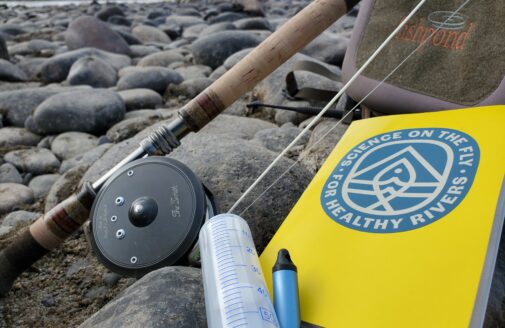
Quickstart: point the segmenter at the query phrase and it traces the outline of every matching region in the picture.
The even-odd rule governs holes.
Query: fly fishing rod
[[[86,222],[96,197],[111,177],[115,177],[126,166],[137,159],[160,152],[167,154],[180,145],[180,140],[189,133],[198,131],[244,94],[249,91],[259,82],[306,45],[357,4],[360,0],[315,0],[287,22],[220,78],[179,110],[177,118],[154,131],[146,138],[140,142],[140,146],[92,184],[87,182],[81,190],[56,206],[15,237],[11,243],[0,252],[0,295],[4,295],[10,290],[15,279],[49,251],[58,247],[82,225]],[[139,225],[148,224],[151,218],[141,210],[147,208],[152,212],[155,207],[150,199],[129,208]],[[116,198],[117,205],[121,205],[122,198]],[[127,176],[134,175],[133,170],[129,170]],[[119,234],[115,236],[119,239],[123,236]],[[134,264],[134,257],[130,259]]]

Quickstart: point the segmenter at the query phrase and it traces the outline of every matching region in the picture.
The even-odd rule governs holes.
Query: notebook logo
[[[352,229],[368,232],[386,233],[406,231],[425,226],[445,216],[461,202],[471,187],[479,162],[479,148],[474,139],[465,133],[449,129],[428,128],[420,129],[398,130],[373,137],[361,143],[344,156],[325,183],[321,196],[321,204],[326,213],[336,222]]]

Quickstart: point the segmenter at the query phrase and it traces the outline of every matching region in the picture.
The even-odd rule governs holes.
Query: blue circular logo
[[[401,232],[420,228],[432,223],[448,214],[463,200],[472,185],[480,159],[479,147],[475,140],[467,134],[457,130],[436,128],[424,128],[393,131],[369,138],[349,151],[337,165],[326,182],[321,194],[321,204],[327,215],[336,222],[346,227],[364,232],[381,233]]]

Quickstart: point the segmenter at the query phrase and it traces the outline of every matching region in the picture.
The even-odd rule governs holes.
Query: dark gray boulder
[[[198,39],[191,44],[190,48],[193,53],[196,63],[206,65],[211,67],[214,69],[222,65],[229,56],[241,50],[257,46],[262,40],[260,37],[252,33],[245,31],[222,31]]]
[[[7,46],[5,41],[3,37],[0,34],[0,59],[2,59],[9,60],[10,58]]]
[[[312,41],[304,48],[300,52],[323,62],[337,66],[341,66],[346,52],[349,39],[345,37],[340,35],[328,32],[324,32]]]
[[[108,88],[116,85],[117,79],[117,73],[113,66],[101,59],[90,56],[81,58],[74,63],[69,72],[67,79],[68,85],[88,85],[97,88]]]
[[[37,175],[57,172],[61,163],[50,150],[43,148],[31,148],[8,152],[4,157],[5,161],[12,164],[20,171],[26,173],[32,173],[33,175]]]
[[[273,29],[271,25],[267,19],[262,17],[255,17],[253,18],[246,18],[238,20],[233,23],[236,27],[237,29],[244,30],[267,30],[272,31]]]
[[[59,82],[64,81],[67,77],[72,65],[80,58],[92,56],[103,60],[107,62],[117,70],[130,65],[132,60],[127,56],[112,53],[93,48],[84,48],[67,52],[53,57],[46,61],[40,68],[39,76],[41,80],[47,83]]]
[[[208,22],[211,24],[226,22],[233,22],[247,17],[248,16],[242,13],[230,12],[225,12],[217,15],[208,19]]]
[[[74,20],[69,26],[65,34],[65,41],[69,49],[72,50],[89,47],[95,48],[114,53],[130,55],[130,48],[124,39],[118,34],[97,18],[90,16],[81,16]]]
[[[28,76],[26,75],[24,71],[23,71],[15,65],[8,61],[3,59],[0,59],[0,81],[15,82],[21,82],[26,81],[28,80]]]
[[[26,120],[43,101],[52,96],[59,93],[85,89],[89,87],[75,87],[71,88],[63,87],[45,87],[43,88],[30,88],[18,90],[0,92],[0,113],[4,114],[4,119],[7,124],[19,127],[23,127]]]
[[[107,21],[110,17],[115,16],[125,16],[125,14],[122,9],[117,6],[109,6],[111,7],[106,7],[98,11],[94,16],[103,21]]]
[[[123,90],[143,88],[153,90],[159,93],[163,93],[170,84],[180,84],[183,80],[182,76],[178,73],[171,69],[158,67],[144,67],[146,68],[135,69],[121,77],[117,84],[117,90]]]
[[[254,140],[260,144],[264,147],[268,149],[278,153],[285,149],[300,133],[303,130],[291,124],[286,125],[279,128],[275,128],[262,130],[256,133]],[[310,136],[310,131],[304,135],[292,149],[295,150],[296,148],[300,149],[307,144]]]
[[[165,267],[148,274],[126,289],[117,297],[78,327],[83,328],[90,328],[99,327],[103,328],[134,327],[152,328],[160,327],[195,328],[207,328],[206,319],[204,294],[201,273],[200,269],[187,267]]]
[[[52,96],[39,105],[31,116],[26,120],[26,126],[29,130],[41,133],[45,135],[50,134],[55,134],[70,131],[77,131],[98,134],[104,132],[111,126],[122,119],[125,113],[125,106],[123,101],[116,92],[102,89],[96,89],[92,90],[86,90],[69,92]]]

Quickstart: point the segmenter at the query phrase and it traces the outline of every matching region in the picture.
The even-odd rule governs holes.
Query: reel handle
[[[335,22],[339,18],[356,5],[360,0],[314,0],[295,16],[282,25],[277,31],[272,34],[245,57],[195,98],[188,103],[179,111],[179,115],[190,127],[192,131],[196,132],[208,123],[241,96],[253,88],[258,83]]]
[[[82,225],[88,218],[91,205],[95,194],[92,188],[87,184],[77,193],[71,196],[59,204],[50,211],[41,217],[29,227],[25,229],[15,237],[11,244],[0,252],[0,297],[8,293],[17,277],[23,272],[29,268],[47,253],[60,245]]]

